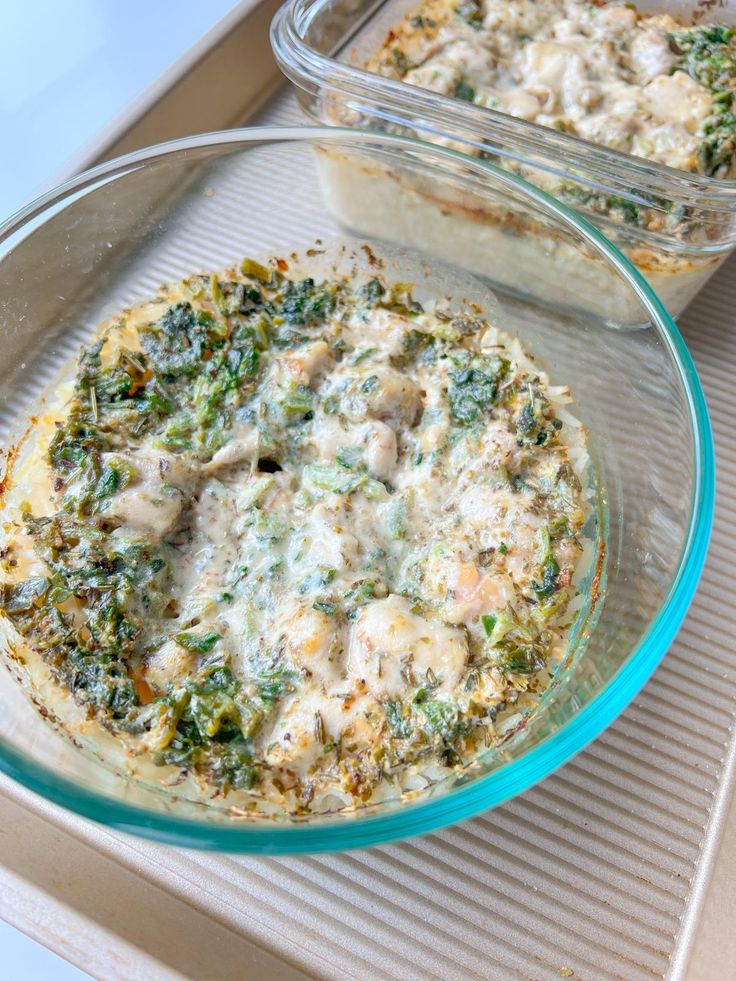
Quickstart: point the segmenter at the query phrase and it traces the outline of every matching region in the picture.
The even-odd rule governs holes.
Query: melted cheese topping
[[[48,490],[31,503],[38,578],[7,583],[3,592],[6,617],[49,659],[60,683],[135,752],[195,774],[205,791],[240,795],[248,807],[275,806],[293,811],[346,806],[405,791],[419,772],[434,780],[503,737],[505,717],[532,709],[566,646],[586,511],[580,480],[586,461],[581,429],[563,407],[570,393],[554,388],[521,348],[469,308],[453,314],[446,301],[418,305],[402,285],[294,282],[258,267],[256,276],[199,277],[161,292],[155,304],[125,313],[104,335],[98,362],[86,355],[66,420],[62,414],[48,465],[48,426],[18,470],[24,482],[49,471]],[[6,498],[10,554],[29,552],[18,511],[28,511],[28,486],[20,482]],[[72,607],[83,632],[49,636],[48,616]],[[253,362],[233,383],[231,369],[243,364],[243,349]]]
[[[381,50],[369,61],[368,68],[404,82],[564,131],[605,146],[686,171],[712,172],[713,160],[704,161],[701,148],[722,102],[715,106],[713,92],[702,80],[706,73],[692,63],[692,77],[670,36],[684,25],[668,14],[643,16],[630,4],[590,3],[579,0],[487,0],[458,4],[453,0],[429,0],[392,31]],[[724,178],[735,173],[732,146],[716,174]],[[733,93],[736,76],[718,82],[716,91]]]

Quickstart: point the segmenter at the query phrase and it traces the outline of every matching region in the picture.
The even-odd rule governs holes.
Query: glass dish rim
[[[147,147],[98,165],[50,189],[0,224],[0,248],[45,212],[97,185],[182,151],[240,145],[304,143],[392,146],[417,149],[491,174],[560,219],[587,240],[621,273],[650,315],[675,364],[689,407],[692,427],[694,480],[688,531],[677,570],[664,601],[640,641],[605,688],[559,730],[520,757],[450,793],[428,801],[402,806],[384,815],[330,819],[318,824],[248,824],[209,822],[157,812],[91,791],[29,758],[0,737],[0,770],[27,788],[73,812],[125,832],[181,846],[222,851],[275,854],[346,850],[396,840],[431,831],[494,807],[525,790],[563,764],[607,727],[636,695],[662,659],[685,616],[701,574],[709,542],[715,500],[715,458],[708,412],[696,369],[678,328],[644,278],[604,235],[572,209],[513,174],[453,150],[406,137],[338,127],[251,127],[191,136]]]
[[[423,120],[446,118],[457,134],[461,128],[482,125],[492,126],[507,144],[527,140],[533,146],[542,146],[548,156],[562,159],[573,166],[582,159],[591,169],[619,183],[623,180],[635,190],[664,193],[696,207],[731,211],[736,203],[736,178],[726,180],[690,173],[587,141],[571,134],[565,133],[491,109],[422,89],[337,60],[316,50],[305,41],[302,33],[317,12],[311,9],[326,0],[287,0],[277,11],[271,22],[271,44],[279,66],[293,83],[297,82],[287,67],[323,88],[352,91],[375,103],[383,96],[402,102]],[[576,174],[576,181],[595,187],[596,182]],[[361,15],[362,26],[377,8],[377,3],[367,15]],[[541,166],[537,160],[527,160],[530,166]]]

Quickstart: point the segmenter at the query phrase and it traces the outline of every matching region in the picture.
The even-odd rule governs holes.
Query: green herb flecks
[[[539,533],[538,555],[540,566],[539,578],[530,580],[532,587],[538,599],[543,600],[549,599],[557,588],[558,578],[560,570],[559,565],[554,555],[551,537],[548,528],[542,528]]]
[[[371,579],[366,579],[355,583],[345,594],[344,599],[348,619],[353,619],[358,615],[360,607],[366,604],[373,598],[376,588],[376,582]]]
[[[508,673],[526,675],[531,674],[543,667],[545,662],[544,654],[545,646],[540,639],[539,630],[527,623],[523,622],[512,606],[510,605],[496,615],[481,617],[486,635],[487,666],[499,668]]]
[[[557,420],[552,417],[552,411],[549,401],[542,392],[538,383],[529,380],[519,393],[520,407],[515,419],[515,426],[518,445],[535,446],[541,446],[547,443],[558,428]]]

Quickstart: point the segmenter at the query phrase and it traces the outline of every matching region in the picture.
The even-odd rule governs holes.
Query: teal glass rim
[[[593,225],[561,202],[518,177],[492,165],[450,149],[408,138],[361,130],[332,127],[263,127],[215,132],[171,141],[128,154],[90,169],[42,195],[0,225],[0,247],[36,225],[34,220],[55,212],[66,201],[102,183],[175,153],[213,148],[295,143],[414,149],[456,162],[479,174],[488,173],[576,231],[626,279],[656,325],[676,364],[688,402],[693,428],[693,491],[689,526],[677,572],[662,605],[643,637],[608,685],[560,729],[520,757],[443,796],[401,806],[382,814],[362,814],[291,824],[202,821],[152,811],[92,792],[30,759],[0,737],[0,770],[27,788],[72,811],[116,829],[171,844],[202,849],[260,854],[282,854],[355,849],[430,832],[501,804],[546,777],[598,736],[627,706],[654,672],[678,631],[697,587],[707,552],[713,517],[715,494],[715,458],[708,411],[696,369],[678,328],[642,275]]]

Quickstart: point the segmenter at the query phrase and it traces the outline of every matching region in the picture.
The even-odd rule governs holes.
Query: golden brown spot
[[[133,684],[141,704],[145,705],[151,702],[156,696],[149,684],[141,677],[133,677]]]

